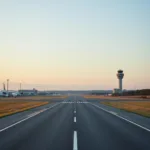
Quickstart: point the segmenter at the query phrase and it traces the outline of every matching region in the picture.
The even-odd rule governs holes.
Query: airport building
[[[113,91],[113,94],[119,94],[120,93],[120,89],[116,89],[116,87]]]
[[[25,96],[36,95],[38,94],[38,90],[34,89],[30,90],[26,89],[27,90],[19,90],[19,92],[20,94]]]

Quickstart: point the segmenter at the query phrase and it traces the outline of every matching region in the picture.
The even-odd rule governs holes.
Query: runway
[[[89,101],[80,96],[69,96],[67,99],[33,109],[23,112],[19,113],[0,119],[0,150],[128,150],[150,150],[150,130],[149,125],[150,119],[135,115],[112,108],[103,105],[97,102],[93,101]]]

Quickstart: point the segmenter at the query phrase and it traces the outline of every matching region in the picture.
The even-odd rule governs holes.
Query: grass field
[[[91,99],[102,99],[115,100],[131,100],[144,99],[145,100],[146,99],[150,100],[150,96],[147,96],[147,98],[142,98],[145,96],[140,95],[142,96],[110,96],[96,95],[84,95],[84,98]]]
[[[105,98],[107,96],[99,95],[85,95],[82,97],[89,99],[96,99]]]
[[[13,98],[15,97],[9,97],[7,98],[5,97],[6,98],[0,97],[0,100],[21,100],[19,101],[24,100],[45,100],[58,99],[64,99],[68,97],[64,95],[60,95],[62,96],[31,96],[23,97],[19,97]]]
[[[124,101],[120,102],[102,102],[102,104],[108,105],[114,107],[128,111],[135,113],[136,113],[143,116],[150,117],[150,101],[142,101],[144,102],[140,101],[133,101],[127,102]]]
[[[25,102],[25,101],[23,102],[19,101],[21,102],[17,101],[12,102],[6,101],[0,101],[0,117],[6,116],[11,114],[26,110],[36,107],[43,105],[48,104],[48,102],[33,102],[35,101],[29,102]]]

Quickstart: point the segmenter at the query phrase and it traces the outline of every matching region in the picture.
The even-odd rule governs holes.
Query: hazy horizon
[[[10,78],[10,89],[19,89],[19,83],[22,82],[22,88],[36,88],[40,90],[110,90],[114,88],[118,88],[118,81],[116,74],[118,69],[123,69],[125,74],[123,81],[123,89],[141,89],[150,88],[150,60],[150,1],[146,0],[125,0],[121,2],[118,0],[111,1],[107,0],[103,2],[100,0],[78,0],[74,1],[68,0],[42,0],[28,0],[24,1],[16,0],[0,0],[0,7],[0,66],[1,70],[0,79],[0,89],[2,89],[2,83],[7,81],[5,80]]]

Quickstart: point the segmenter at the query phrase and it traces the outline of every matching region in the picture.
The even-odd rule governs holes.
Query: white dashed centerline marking
[[[76,117],[74,117],[74,121],[76,124]]]
[[[77,132],[74,128],[73,141],[73,150],[78,150],[77,136]],[[75,105],[74,112],[74,122],[76,125],[77,120],[75,116],[76,116],[76,107]],[[76,96],[75,99],[76,100]],[[76,102],[77,102],[78,101],[76,101]]]
[[[74,131],[73,144],[73,150],[78,150],[77,135],[77,131]]]

